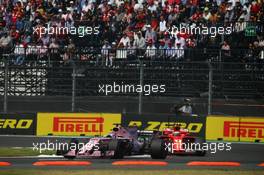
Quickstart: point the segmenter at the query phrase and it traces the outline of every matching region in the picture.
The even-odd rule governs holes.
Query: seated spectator
[[[258,1],[254,0],[252,2],[252,4],[250,8],[251,13],[254,17],[255,16],[259,13],[261,8],[261,4],[258,3]]]
[[[14,63],[16,65],[22,65],[25,59],[25,50],[24,45],[19,43],[18,41],[15,46],[14,53],[15,58]]]
[[[224,42],[221,48],[221,52],[224,59],[224,61],[228,61],[228,58],[232,57],[231,56],[231,52],[230,45],[226,42],[228,41],[224,41]]]
[[[255,54],[254,56],[255,48],[254,46],[251,42],[248,47],[248,50],[246,52],[244,57],[242,61],[245,63],[246,63],[245,66],[246,69],[251,69],[252,67],[251,63],[253,63],[255,59],[254,60]]]
[[[214,10],[209,18],[209,22],[213,25],[215,25],[213,26],[217,25],[217,23],[219,20],[219,16],[218,12],[215,11]]]
[[[184,48],[186,43],[185,44],[185,39],[182,37],[181,36],[179,32],[177,35],[176,33],[175,44],[175,48],[179,47],[176,45],[179,44],[180,44],[180,47],[183,48]]]
[[[203,18],[207,23],[211,17],[211,12],[210,12],[208,7],[205,7],[203,15]]]
[[[264,47],[261,47],[260,49],[259,58],[262,64],[263,64],[264,60]]]
[[[228,2],[227,8],[226,6],[226,11],[224,19],[225,19],[225,22],[232,22],[233,20],[234,14],[234,10],[232,5],[232,1],[230,0]]]
[[[258,43],[259,47],[264,48],[264,36],[260,36],[262,37],[259,37],[259,42]]]
[[[258,56],[258,62],[257,60],[258,65],[258,67],[257,65],[258,69],[263,69],[264,67],[264,40],[263,39],[261,40],[260,38],[258,45],[258,51],[255,53],[258,53],[257,58]]]
[[[165,52],[166,54],[167,45],[166,47],[165,42],[162,38],[162,40],[160,40],[160,44],[158,50],[158,58],[165,60],[166,56]]]
[[[11,50],[12,44],[12,39],[10,35],[6,32],[7,33],[2,34],[4,35],[0,38],[0,52],[4,52],[9,50],[10,48]]]
[[[141,3],[138,1],[137,1],[134,6],[134,8],[135,12],[140,11],[144,10],[143,9],[143,7],[142,3]]]
[[[61,59],[59,51],[59,45],[57,43],[55,38],[52,38],[51,40],[51,44],[49,45],[50,59],[53,61],[61,61]]]
[[[29,43],[26,48],[26,60],[29,61],[31,62],[29,63],[34,63],[32,62],[36,61],[37,53],[37,48],[35,43]]]
[[[136,57],[136,47],[134,45],[134,41],[131,40],[129,46],[127,48],[127,54],[128,60],[134,60]]]
[[[141,31],[137,32],[135,37],[133,45],[137,50],[137,54],[140,58],[141,57],[144,55],[144,50],[146,47],[146,41],[144,37],[143,37],[141,32],[139,32]]]
[[[162,33],[167,31],[167,26],[166,21],[163,15],[162,17],[161,15],[159,25],[159,32],[161,32]]]
[[[120,42],[116,50],[116,59],[127,59],[127,47],[125,47],[125,45],[121,42]]]
[[[172,60],[174,57],[175,59],[175,57],[177,53],[174,47],[173,47],[171,42],[167,44],[169,45],[168,46],[166,50],[166,55],[167,59]]]
[[[134,41],[133,45],[138,49],[145,49],[146,45],[146,42],[145,37],[144,39],[141,32],[137,32],[137,36]]]
[[[63,58],[64,63],[68,63],[72,62],[73,59],[74,61],[75,53],[76,53],[75,50],[75,46],[72,40],[70,38],[69,42],[70,43],[66,46],[65,51]]]
[[[246,21],[246,22],[250,20],[250,12],[246,9],[248,8],[244,6],[243,9],[242,14],[239,16],[238,21]]]
[[[6,25],[6,22],[3,17],[2,11],[0,9],[1,14],[0,12],[0,31],[2,31],[3,31]],[[0,33],[1,35],[1,32]]]
[[[118,47],[120,47],[122,43],[123,47],[128,47],[130,44],[130,38],[129,38],[127,33],[124,33],[123,36],[120,41],[118,45]]]
[[[58,53],[59,45],[57,43],[55,38],[52,38],[51,40],[51,44],[49,46],[50,52],[53,53]]]
[[[50,42],[50,37],[47,33],[45,34],[44,35],[44,36],[40,38],[41,42],[44,44],[42,45],[48,46],[48,45]]]
[[[145,54],[147,59],[150,60],[154,60],[156,56],[156,48],[153,41],[151,40],[149,40],[148,45],[146,49],[146,53]]]
[[[153,0],[149,0],[151,1],[148,1],[149,6],[148,9],[151,13],[157,11],[157,7]]]
[[[183,58],[184,56],[184,48],[180,45],[182,44],[178,42],[177,44],[176,42],[176,49],[175,47],[176,51],[176,59],[179,60]]]
[[[164,36],[165,47],[168,47],[169,43],[171,43],[171,39],[168,32],[166,32],[165,31]]]
[[[196,46],[196,41],[193,37],[189,37],[191,38],[186,39],[186,47],[189,48],[195,48]]]
[[[194,22],[199,22],[202,18],[203,17],[202,10],[201,9],[197,9],[195,13],[190,17],[190,20]]]
[[[48,50],[47,46],[43,44],[44,43],[40,40],[36,46],[36,49],[37,59],[41,59],[45,57]]]
[[[151,41],[155,43],[156,39],[156,33],[151,27],[151,25],[146,25],[146,27],[145,40],[148,41],[153,40]]]
[[[111,47],[109,59],[106,60],[106,66],[113,66],[113,61],[116,57],[117,51],[117,43],[116,42],[112,42],[110,47]]]
[[[108,60],[112,58],[110,57],[111,47],[108,41],[105,41],[103,47],[102,45],[101,54],[103,61],[102,59],[103,63],[105,61],[107,67],[108,61],[112,62],[112,60]]]

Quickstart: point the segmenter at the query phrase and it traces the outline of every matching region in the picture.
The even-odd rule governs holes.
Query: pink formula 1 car
[[[60,150],[56,150],[58,155],[62,155],[66,158],[72,159],[78,157],[88,158],[99,157],[106,157],[110,158],[121,159],[125,156],[133,155],[137,155],[150,154],[153,159],[165,159],[168,152],[165,148],[166,148],[166,144],[164,139],[160,138],[155,132],[151,131],[140,131],[135,127],[121,127],[120,125],[116,125],[113,129],[107,136],[103,137],[96,137],[87,139],[87,143],[81,143],[76,139],[71,140],[70,144],[65,144],[61,146]]]

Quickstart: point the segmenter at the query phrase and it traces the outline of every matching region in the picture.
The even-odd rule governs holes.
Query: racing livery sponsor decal
[[[100,117],[89,118],[69,117],[54,117],[53,122],[53,132],[103,132],[103,128],[104,118]]]
[[[154,114],[148,115],[128,114],[124,114],[122,117],[122,125],[125,126],[138,126],[140,130],[157,130],[161,131],[168,127],[173,125],[177,123],[181,125],[181,128],[188,129],[188,131],[197,136],[201,137],[205,137],[205,125],[206,127],[205,121],[205,117],[195,116],[177,116],[172,114],[162,115]]]
[[[225,121],[224,124],[224,137],[242,137],[247,138],[245,137],[254,138],[264,138],[263,127],[264,129],[264,122],[235,122]]]
[[[147,122],[145,127],[143,126],[141,121],[130,121],[128,125],[129,126],[137,126],[142,128],[140,129],[147,130],[157,130],[161,131],[169,126],[171,126],[177,123],[181,125],[181,128],[185,128],[189,130],[189,132],[195,133],[199,133],[201,131],[204,124],[202,123],[196,123],[176,122],[178,121],[170,122],[165,122],[149,121]]]
[[[241,117],[240,120],[239,133],[240,131],[240,141],[248,141],[253,142],[257,141],[258,142],[264,142],[264,118],[245,117]]]
[[[71,135],[69,136],[78,135],[85,135],[89,136],[100,135],[104,135],[108,133],[113,127],[115,123],[121,123],[121,114],[101,113],[38,113],[37,118],[38,118],[37,127],[37,135]]]
[[[21,135],[35,135],[36,131],[36,115],[34,114],[0,114],[0,134]]]
[[[264,140],[264,120],[263,118],[241,117],[233,117],[213,116],[209,116],[208,115],[206,124],[207,122],[206,138],[209,140],[216,140],[237,141],[244,141],[259,142],[263,142]]]

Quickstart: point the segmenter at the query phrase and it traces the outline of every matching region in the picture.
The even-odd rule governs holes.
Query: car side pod
[[[168,151],[166,147],[166,142],[162,139],[153,139],[150,146],[150,154],[152,159],[165,159],[167,157],[168,153]]]

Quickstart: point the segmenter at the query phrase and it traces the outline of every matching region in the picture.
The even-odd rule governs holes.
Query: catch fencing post
[[[71,102],[72,100],[71,107],[71,111],[74,112],[75,110],[75,103],[76,89],[76,67],[75,62],[73,62],[73,66],[72,79],[72,98]]]
[[[7,102],[8,86],[8,61],[6,57],[4,60],[4,66],[5,70],[4,73],[5,71],[4,80],[4,97],[3,108],[3,112],[6,113],[7,113]]]
[[[211,115],[212,113],[212,95],[213,91],[212,93],[213,78],[213,68],[210,60],[208,61],[209,73],[209,77],[208,92],[208,115]]]
[[[141,60],[139,60],[140,66],[140,86],[143,87],[143,78],[144,70],[143,65]],[[139,100],[138,113],[141,114],[142,112],[142,92],[143,94],[142,90],[139,94]]]

